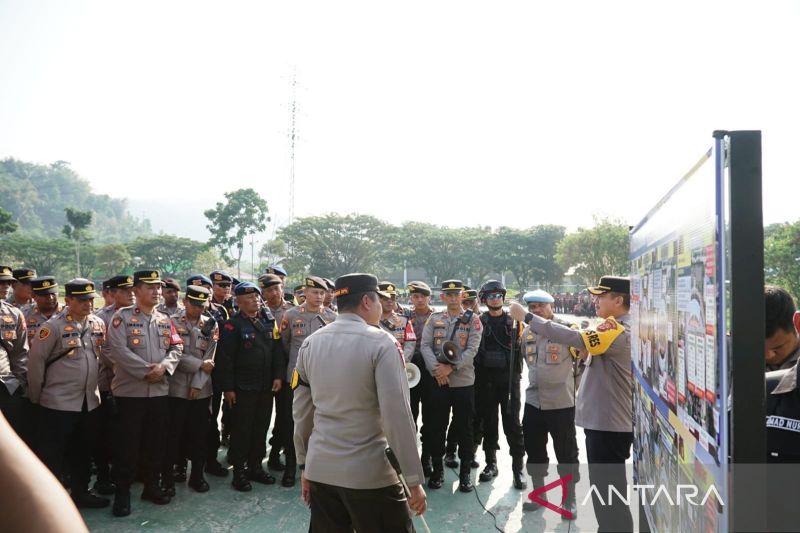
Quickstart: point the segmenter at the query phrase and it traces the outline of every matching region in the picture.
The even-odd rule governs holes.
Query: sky
[[[592,215],[615,217],[634,226],[711,145],[712,130],[758,129],[763,131],[764,221],[796,221],[795,203],[800,189],[795,153],[800,142],[800,87],[797,54],[800,49],[800,2],[713,2],[308,2],[86,1],[0,0],[0,156],[44,163],[65,160],[100,193],[129,198],[133,215],[150,217],[156,229],[205,240],[203,209],[211,208],[228,191],[251,186],[268,201],[273,228],[289,222],[291,101],[296,99],[295,218],[332,212],[370,214],[393,223],[413,220],[453,226],[562,224],[571,230],[592,225]]]

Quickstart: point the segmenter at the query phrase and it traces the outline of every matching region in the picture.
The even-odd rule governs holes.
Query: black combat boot
[[[165,505],[170,503],[171,497],[161,489],[157,482],[155,483],[147,483],[145,486],[141,495],[141,499],[144,500],[149,501],[158,505]]]
[[[515,489],[519,490],[523,490],[527,488],[526,477],[523,470],[524,465],[523,461],[523,457],[514,457],[512,461],[513,485]]]
[[[270,452],[267,465],[270,470],[279,471],[284,471],[285,467],[280,458],[280,450],[277,446],[273,446]]]
[[[473,445],[472,453],[471,468],[476,469],[480,466],[477,460],[476,461],[477,452],[479,447],[478,443]]]
[[[90,493],[84,489],[83,491],[73,491],[71,496],[77,508],[103,508],[108,506],[110,502],[108,499],[96,496]]]
[[[115,493],[114,501],[112,510],[113,516],[122,517],[130,515],[131,511],[130,498],[130,492],[129,488],[120,488],[118,487]]]
[[[206,492],[210,489],[210,487],[203,475],[203,469],[201,465],[195,466],[193,463],[191,474],[188,481],[187,485],[191,488],[197,492],[201,493]]]
[[[175,480],[173,472],[171,470],[163,473],[161,477],[161,486],[162,490],[165,494],[171,498],[175,496],[176,492],[175,487]]]
[[[219,462],[216,457],[211,460],[207,461],[205,468],[205,472],[218,477],[227,477],[228,473],[228,469],[223,466]]]
[[[429,479],[428,484],[429,489],[437,489],[441,488],[444,483],[444,469],[443,462],[441,457],[432,459],[432,473]]]
[[[479,479],[482,482],[486,482],[490,481],[498,475],[497,463],[495,450],[485,450],[486,466],[482,473],[480,474]]]
[[[421,458],[422,467],[425,478],[429,478],[433,471],[433,467],[430,455],[423,454]]]
[[[468,464],[467,464],[463,466],[462,465],[459,477],[459,491],[465,493],[471,492],[474,488],[474,487],[471,481],[471,470]]]
[[[247,474],[243,466],[234,466],[233,473],[232,485],[237,491],[244,492],[248,492],[252,490],[252,486],[247,478]]]
[[[97,478],[93,486],[95,492],[104,495],[111,495],[116,493],[116,485],[112,482],[107,468],[99,468],[98,471]]]
[[[268,485],[276,484],[276,478],[267,472],[263,470],[263,468],[260,464],[258,465],[252,466],[247,469],[247,479],[249,480]]]
[[[455,453],[447,453],[444,460],[444,465],[449,468],[454,468],[452,469],[459,468],[460,462],[455,458]]]
[[[174,481],[179,482],[185,482],[187,478],[186,474],[187,470],[187,463],[186,459],[182,459],[179,463],[175,465],[174,472]]]
[[[282,477],[281,484],[284,487],[294,487],[296,483],[296,466],[291,464],[287,464]]]

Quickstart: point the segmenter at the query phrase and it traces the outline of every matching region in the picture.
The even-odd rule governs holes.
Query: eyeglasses
[[[216,285],[222,288],[229,288],[231,287],[231,283],[224,282],[222,283],[216,283]]]
[[[486,298],[489,299],[501,299],[505,296],[501,293],[497,292],[498,293],[490,293],[486,295]]]

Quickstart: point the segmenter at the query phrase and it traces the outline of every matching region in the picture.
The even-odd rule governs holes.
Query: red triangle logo
[[[563,517],[570,520],[574,518],[572,513],[560,507],[566,500],[568,488],[567,483],[573,479],[572,473],[567,475],[541,487],[535,489],[527,495],[529,500],[558,513]],[[556,505],[539,496],[559,486],[561,486],[562,490],[561,498],[559,506]]]

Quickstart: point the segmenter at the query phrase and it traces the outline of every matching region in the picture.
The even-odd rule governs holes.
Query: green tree
[[[163,277],[184,277],[191,272],[194,263],[199,254],[207,249],[207,244],[187,238],[178,237],[171,235],[161,234],[157,236],[137,239],[127,245],[128,251],[133,259],[134,266],[138,268],[153,268],[160,271]]]
[[[15,232],[18,228],[18,224],[12,222],[12,214],[1,207],[0,208],[0,235],[9,234]]]
[[[200,273],[207,275],[215,270],[230,270],[231,265],[224,260],[216,249],[211,248],[207,248],[195,256],[191,266],[191,273]]]
[[[586,285],[595,284],[602,275],[629,275],[630,271],[629,253],[630,249],[630,235],[628,226],[621,221],[594,217],[595,224],[593,228],[586,229],[580,228],[574,233],[568,235],[558,244],[556,258],[564,270],[575,267],[575,273]]]
[[[459,230],[427,223],[413,222],[407,222],[400,227],[396,239],[388,244],[389,252],[393,258],[405,258],[406,266],[422,268],[434,284],[446,279],[462,277],[465,265],[463,256],[467,246],[464,233]]]
[[[555,259],[557,245],[564,238],[565,228],[557,225],[542,225],[524,229],[517,229],[505,227],[499,227],[492,245],[493,253],[503,272],[511,272],[515,278],[518,290],[525,290],[537,282],[547,287],[560,281],[563,276],[563,270]]]
[[[292,224],[278,230],[278,236],[288,247],[288,258],[284,265],[294,274],[304,272],[333,279],[346,273],[359,272],[375,272],[380,263],[385,243],[380,238],[386,225],[379,219],[366,215],[348,215],[329,214],[322,216],[300,218]]]
[[[65,265],[71,265],[74,258],[74,249],[72,243],[65,239],[43,239],[27,237],[20,235],[10,235],[2,241],[2,252],[4,264],[12,264],[29,265],[36,268],[39,275],[54,275],[60,278],[68,278],[76,277],[72,271],[73,270]]]
[[[96,263],[96,269],[107,277],[111,277],[122,273],[131,266],[132,258],[126,246],[122,244],[105,244],[97,247],[95,254],[97,258]]]
[[[92,220],[92,211],[82,211],[68,207],[65,210],[67,222],[63,227],[62,232],[67,238],[73,241],[76,259],[76,268],[77,276],[81,278],[81,268],[80,251],[81,243],[86,242],[89,238],[87,230]]]
[[[240,277],[240,267],[245,238],[266,230],[266,224],[269,220],[267,202],[252,188],[225,193],[226,203],[218,202],[215,208],[207,210],[203,213],[211,222],[206,226],[212,235],[208,244],[217,248],[225,259],[230,261],[235,257],[237,268],[237,273]]]
[[[270,265],[279,264],[288,257],[288,249],[285,242],[280,239],[273,239],[264,244],[259,251],[259,271],[262,272]]]
[[[765,228],[764,254],[765,282],[769,284],[781,286],[791,293],[796,299],[800,294],[800,221],[792,223],[774,224]]]

